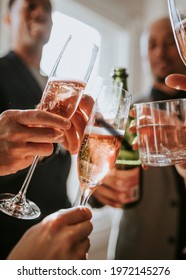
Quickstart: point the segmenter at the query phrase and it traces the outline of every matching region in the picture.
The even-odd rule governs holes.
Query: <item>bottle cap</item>
[[[126,72],[127,70],[126,68],[118,67],[114,67],[111,73],[111,75],[113,78],[114,79],[119,77],[120,78],[125,78],[125,80],[128,76],[128,73]]]

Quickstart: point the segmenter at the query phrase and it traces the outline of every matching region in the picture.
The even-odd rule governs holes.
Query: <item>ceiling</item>
[[[87,0],[52,0],[59,10],[63,11],[72,16],[76,18],[76,15],[78,18],[78,13],[79,7],[83,8],[86,17],[86,10],[91,11],[91,12],[101,16],[106,19],[109,20],[122,27],[128,26],[136,22],[144,26],[150,21],[154,20],[153,19],[168,13],[167,0]]]
[[[105,17],[116,22],[118,24],[122,26],[124,25],[132,19],[140,18],[144,15],[144,10],[140,8],[142,7],[146,0],[94,0],[88,0],[90,1],[84,0],[74,0],[74,2],[76,2],[80,4],[85,6],[95,12],[100,14]]]

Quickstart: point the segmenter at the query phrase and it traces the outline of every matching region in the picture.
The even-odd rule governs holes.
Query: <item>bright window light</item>
[[[49,75],[57,57],[62,47],[65,43],[67,39],[70,34],[74,34],[82,37],[92,41],[97,45],[100,46],[101,37],[98,31],[82,22],[71,17],[65,15],[59,12],[56,11],[52,13],[53,25],[51,35],[48,43],[44,46],[42,58],[41,63],[41,68],[45,74]],[[97,68],[98,68],[98,60],[97,62],[94,68]],[[96,69],[93,71],[95,72],[97,70]]]

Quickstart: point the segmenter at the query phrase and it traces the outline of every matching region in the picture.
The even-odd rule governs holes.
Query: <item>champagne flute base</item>
[[[10,216],[21,219],[30,220],[35,219],[40,216],[41,212],[39,208],[36,204],[29,200],[25,198],[21,198],[17,195],[8,193],[3,193],[5,194],[0,194],[0,211]]]

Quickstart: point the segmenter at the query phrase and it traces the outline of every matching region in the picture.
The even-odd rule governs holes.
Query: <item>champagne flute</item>
[[[114,167],[124,134],[125,128],[127,122],[130,105],[131,95],[120,87],[112,85],[103,86],[97,99],[95,102],[90,118],[85,129],[83,138],[77,159],[78,171],[78,175],[81,192],[80,205],[85,206],[90,196],[93,192],[101,183],[103,179],[112,168]]]
[[[168,5],[170,18],[173,31],[175,39],[179,53],[184,64],[186,65],[186,4],[185,0],[168,0]]]
[[[94,44],[92,42],[84,41],[80,38],[74,35],[70,35],[68,38],[59,55],[50,75],[42,96],[40,104],[40,109],[56,114],[60,115],[70,120],[77,108],[93,68],[98,52],[98,47]],[[39,207],[33,202],[26,198],[26,193],[31,179],[40,157],[36,156],[29,170],[21,188],[17,195],[9,193],[0,194],[0,210],[6,214],[21,219],[28,219],[28,220],[37,218],[41,214]]]

